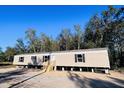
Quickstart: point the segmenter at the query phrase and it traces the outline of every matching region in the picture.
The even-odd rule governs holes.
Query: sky
[[[54,38],[56,38],[59,33],[60,33],[62,29],[67,28],[71,29],[72,31],[74,30],[73,26],[77,24],[80,24],[83,30],[84,28],[84,27],[90,18],[95,14],[107,9],[107,6],[99,6],[101,5],[93,6],[88,6],[84,5],[80,6],[43,6],[44,5],[38,6],[31,6],[27,5],[29,6],[0,6],[0,46],[4,52],[7,46],[14,47],[16,43],[16,40],[19,38],[25,39],[25,31],[29,29],[30,28],[34,29],[37,31],[37,35],[40,35],[41,31],[42,32]],[[114,6],[117,7],[121,7],[119,6]]]

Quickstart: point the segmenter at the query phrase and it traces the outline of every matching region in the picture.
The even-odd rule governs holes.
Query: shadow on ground
[[[102,80],[97,79],[93,79],[89,78],[82,76],[84,77],[81,77],[77,74],[76,73],[68,72],[68,78],[72,81],[73,81],[76,86],[82,88],[124,88],[124,80],[116,79],[117,78],[108,77],[112,79],[112,81],[114,81],[114,82]],[[113,83],[115,82],[116,82],[117,83]]]
[[[108,77],[111,79],[115,82],[116,82],[123,85],[124,87],[124,80],[121,80],[117,78],[112,77]]]
[[[8,87],[10,88],[14,87],[26,81],[31,79],[44,73],[46,72],[42,72],[28,77],[21,80],[18,80],[17,76],[18,77],[19,75],[23,75],[27,73],[29,72],[27,71],[31,71],[29,70],[34,71],[36,70],[34,69],[29,69],[31,70],[27,69],[20,69],[13,71],[4,73],[0,73],[0,84],[3,83],[8,83],[6,82],[17,80],[14,84],[12,84]],[[38,70],[37,70],[35,71],[40,71]],[[17,83],[17,81],[18,81],[18,82]]]
[[[15,79],[15,75],[17,77],[19,75],[25,74],[25,71],[27,71],[27,69],[20,69],[18,70],[17,70],[9,72],[4,73],[0,73],[0,83],[2,83]]]
[[[35,75],[23,80],[11,85],[10,87],[9,85],[9,88],[13,88],[22,83],[29,80],[42,74],[46,72],[42,72],[40,73]]]

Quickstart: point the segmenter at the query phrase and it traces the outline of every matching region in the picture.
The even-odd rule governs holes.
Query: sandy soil
[[[23,88],[119,88],[123,87],[124,89],[124,74],[118,73],[119,72],[110,71],[110,75],[100,73],[84,72],[70,72],[60,71],[50,72],[44,73],[44,71],[31,69],[22,69],[10,68],[12,69],[6,68],[8,69],[0,69],[0,87],[4,88],[5,87]]]

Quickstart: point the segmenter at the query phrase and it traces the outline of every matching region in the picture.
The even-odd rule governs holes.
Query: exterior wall
[[[17,55],[14,57],[14,61],[13,64],[16,65],[31,65],[29,64],[36,65],[41,65],[42,63],[42,59],[43,55],[41,54],[28,54],[30,55],[26,54],[28,55]],[[31,61],[31,56],[37,56],[37,64],[33,64],[32,59]],[[24,57],[24,62],[19,62],[19,57]]]
[[[77,52],[63,53],[55,54],[56,67],[57,66],[76,66],[79,67],[77,66],[82,67],[101,67],[110,68],[110,66],[108,56],[107,50],[102,50],[100,51],[93,51],[81,52]],[[85,62],[75,62],[75,54],[85,54]]]
[[[107,49],[104,49],[100,50],[89,50],[87,51],[83,50],[77,51],[61,52],[49,53],[35,54],[31,54],[17,55],[14,57],[14,61],[13,64],[18,65],[28,65],[30,64],[35,65],[32,63],[31,56],[37,56],[37,65],[42,65],[42,59],[44,55],[48,55],[50,54],[51,56],[51,60],[49,61],[54,62],[55,62],[55,65],[58,66],[69,66],[84,67],[99,67],[110,68],[109,60],[108,56]],[[76,64],[75,59],[75,54],[85,54],[85,62],[77,62]],[[24,62],[17,62],[19,61],[19,57],[24,57]]]

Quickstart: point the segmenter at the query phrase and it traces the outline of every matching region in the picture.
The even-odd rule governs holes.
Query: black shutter
[[[77,54],[75,54],[75,61],[77,64]]]
[[[85,54],[83,54],[83,62],[85,62]]]
[[[36,56],[34,56],[34,61],[36,61]]]

